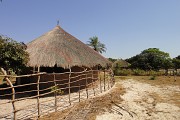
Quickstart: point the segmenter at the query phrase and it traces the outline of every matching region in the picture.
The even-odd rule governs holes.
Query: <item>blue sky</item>
[[[180,0],[3,0],[0,4],[0,34],[5,35],[19,41],[27,43],[31,41],[52,29],[56,26],[57,20],[61,21],[60,22],[60,26],[65,30],[86,44],[90,37],[94,36],[98,36],[99,40],[106,45],[107,49],[106,53],[102,53],[105,57],[120,58],[129,58],[135,55],[148,48],[158,48],[163,51],[168,52],[172,58],[180,55]]]

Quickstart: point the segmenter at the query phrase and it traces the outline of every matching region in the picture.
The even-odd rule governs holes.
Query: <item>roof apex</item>
[[[27,51],[29,54],[30,60],[28,64],[33,67],[35,66],[39,66],[52,67],[56,65],[59,67],[67,68],[70,66],[81,66],[92,67],[100,64],[100,65],[104,67],[111,62],[108,61],[108,60],[88,46],[70,34],[64,30],[58,25],[55,28],[27,44]]]

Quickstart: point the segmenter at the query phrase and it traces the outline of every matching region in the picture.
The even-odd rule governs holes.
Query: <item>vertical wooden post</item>
[[[102,94],[102,89],[101,82],[101,72],[99,70],[98,73],[100,73],[99,75],[100,87],[100,91]]]
[[[114,76],[112,72],[111,77],[111,89],[113,87],[114,83]]]
[[[92,69],[92,75],[91,80],[93,87],[93,91],[95,97],[95,87],[94,80],[93,71]]]
[[[15,90],[13,85],[10,80],[6,77],[7,78],[5,78],[8,83],[11,87],[13,95],[12,93],[12,99],[13,113],[13,120],[16,120],[17,118],[16,113],[15,100]]]
[[[106,83],[105,82],[106,78],[106,74],[104,69],[104,92],[106,88]]]
[[[39,84],[40,80],[40,75],[38,75],[37,86],[37,102],[38,116],[39,119],[40,115],[40,103],[39,101],[40,97],[39,99],[40,93],[39,92],[40,88]],[[38,67],[38,74],[40,71],[40,67]]]
[[[12,100],[11,104],[12,102],[13,112],[13,116],[12,120],[16,120],[17,118],[16,113],[15,100],[15,91],[14,87],[12,83],[7,76],[5,78],[5,79],[10,86],[12,90]],[[7,73],[2,67],[1,70],[4,75],[7,75]]]
[[[55,113],[57,110],[57,94],[58,90],[56,89],[59,89],[57,85],[55,79],[56,81],[55,74],[54,72],[53,74],[53,78],[55,91],[54,92],[55,102],[54,100],[55,104]]]
[[[176,74],[174,70],[173,72],[174,76],[174,82],[176,82],[176,76],[177,72]]]
[[[108,91],[110,89],[109,85],[110,79],[110,75],[108,70],[108,79],[107,77],[108,81]]]
[[[70,96],[71,92],[71,84],[70,86],[71,82],[71,68],[69,67],[70,72],[69,73],[69,77],[68,86],[69,90],[68,88],[69,92],[69,103],[71,106],[71,100]]]
[[[87,84],[88,86],[87,77],[88,77],[86,72],[86,85],[85,86],[87,98],[88,100],[88,91]]]

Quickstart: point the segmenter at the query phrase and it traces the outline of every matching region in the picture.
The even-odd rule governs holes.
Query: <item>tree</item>
[[[151,48],[147,49],[143,51],[139,54],[128,59],[127,58],[127,62],[129,62],[130,63],[132,68],[136,68],[146,70],[152,70],[167,69],[171,67],[172,67],[172,61],[169,55],[170,54],[162,51],[161,51],[157,48]]]
[[[7,71],[11,70],[15,72],[20,71],[25,67],[29,59],[29,55],[28,54],[25,50],[26,50],[26,45],[24,43],[20,42],[20,43],[10,38],[2,36],[0,36],[0,67],[4,68]]]
[[[100,53],[106,52],[106,49],[105,44],[104,44],[99,41],[97,36],[95,36],[90,38],[89,37],[90,41],[89,40],[87,45],[94,49],[96,51]]]
[[[172,61],[175,69],[180,69],[180,55],[174,58],[173,59]]]

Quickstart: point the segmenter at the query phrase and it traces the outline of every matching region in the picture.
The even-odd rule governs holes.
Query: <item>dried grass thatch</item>
[[[123,68],[128,68],[130,65],[131,64],[125,61],[126,60],[119,59],[113,63],[113,67],[118,67],[116,66]]]
[[[82,42],[65,31],[59,26],[57,26],[52,30],[50,31],[36,39],[27,44],[27,52],[29,53],[30,59],[28,65],[34,67],[41,66],[48,67],[52,67],[56,65],[60,67],[66,68],[74,66],[79,66],[92,67],[100,64],[101,66],[105,66],[110,63],[108,60]]]

